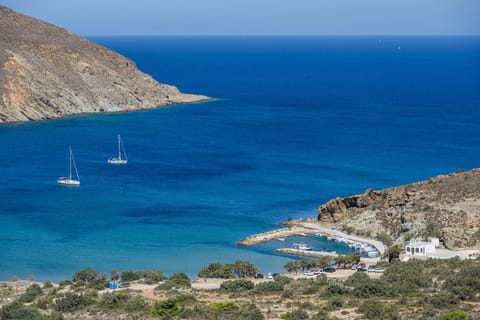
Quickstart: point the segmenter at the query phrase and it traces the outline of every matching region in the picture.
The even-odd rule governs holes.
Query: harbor
[[[298,241],[294,243],[289,242],[289,246],[284,241],[290,237],[295,237],[295,239],[302,237],[309,237],[305,239],[316,239],[321,238],[339,246],[349,248],[351,252],[360,252],[363,259],[373,259],[377,260],[382,256],[386,249],[385,245],[381,242],[374,239],[348,234],[336,229],[336,226],[329,226],[321,225],[313,221],[298,220],[290,223],[290,227],[288,227],[253,235],[238,242],[239,245],[248,246],[252,246],[277,240],[282,243],[285,243],[284,247],[274,249],[276,253],[300,256],[318,257],[327,256],[338,256],[338,254],[347,254],[344,252],[338,252],[324,248],[308,245],[303,241]]]

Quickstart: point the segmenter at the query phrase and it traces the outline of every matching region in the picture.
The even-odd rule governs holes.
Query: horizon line
[[[305,37],[376,37],[480,37],[480,34],[93,34],[78,34],[83,37],[296,37],[300,38]]]

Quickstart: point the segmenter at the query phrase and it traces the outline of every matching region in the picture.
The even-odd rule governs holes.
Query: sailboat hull
[[[127,160],[123,159],[115,158],[112,158],[107,160],[107,162],[110,164],[127,164],[128,162]]]
[[[68,177],[62,177],[58,179],[57,178],[57,183],[61,185],[65,185],[78,186],[80,185],[80,181],[78,180],[72,179]]]

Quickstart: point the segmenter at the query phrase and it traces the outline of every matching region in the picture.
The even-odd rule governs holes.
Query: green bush
[[[126,282],[138,280],[142,277],[140,276],[142,276],[140,272],[128,271],[124,271],[126,272],[122,272],[120,276],[123,282],[124,281],[128,281]]]
[[[79,294],[70,292],[66,292],[64,296],[55,300],[54,309],[60,312],[72,312],[81,309],[94,303],[95,301],[90,297],[83,293]]]
[[[128,295],[127,295],[123,293],[117,293],[113,292],[113,293],[108,292],[103,295],[101,300],[99,303],[100,306],[103,307],[110,309],[115,309],[119,308],[124,305],[128,300],[129,299]]]
[[[445,314],[440,317],[440,320],[468,320],[468,318],[467,314],[463,311],[459,310],[460,311],[453,311]]]
[[[283,291],[285,284],[289,283],[289,282],[293,281],[293,279],[283,276],[276,276],[273,281],[263,282],[257,284],[254,289],[254,292],[259,294],[272,293],[279,292]]]
[[[371,297],[390,296],[395,296],[394,288],[388,284],[385,280],[381,279],[371,279],[367,282],[357,283],[354,288],[353,293],[355,296],[365,298]]]
[[[286,312],[286,313],[280,315],[281,320],[282,319],[289,320],[305,320],[309,319],[309,316],[307,312],[303,310],[299,309],[295,309],[290,312]]]
[[[55,312],[50,315],[42,315],[39,310],[32,306],[26,306],[20,302],[15,302],[3,306],[0,310],[0,319],[3,320],[59,320],[63,320],[63,315],[59,314]]]
[[[138,272],[144,280],[145,283],[150,284],[154,284],[164,280],[168,278],[166,277],[165,277],[162,271],[147,270],[145,271],[140,271]]]
[[[343,298],[340,296],[334,296],[329,299],[329,305],[330,305],[335,308],[339,308],[343,307],[345,303],[344,302]]]
[[[239,305],[237,303],[231,302],[213,302],[208,305],[208,306],[210,309],[217,312],[222,311],[230,311],[234,310],[239,309]]]
[[[238,279],[240,280],[233,280],[225,281],[220,285],[220,289],[228,292],[233,293],[241,292],[251,290],[255,287],[254,283],[250,280],[242,279]]]
[[[445,290],[452,293],[460,299],[462,300],[466,300],[474,298],[479,291],[480,293],[480,264],[476,264],[468,265],[462,265],[458,271],[452,273],[447,277],[443,287]],[[452,263],[456,263],[453,260]]]
[[[177,297],[168,299],[163,301],[155,302],[150,313],[154,317],[162,319],[171,319],[172,317],[180,315],[185,309],[185,303],[191,302],[192,298],[184,296],[179,296]]]
[[[346,287],[341,284],[337,283],[333,283],[329,285],[328,286],[325,291],[324,295],[327,297],[331,297],[337,295],[343,295],[349,292],[350,290]]]
[[[142,298],[138,296],[137,296],[125,303],[125,310],[130,313],[140,313],[144,314],[148,311],[150,307],[149,303]]]
[[[382,303],[377,300],[365,300],[360,306],[358,310],[361,313],[368,319],[384,319],[384,307]]]
[[[394,289],[397,294],[406,295],[415,295],[419,294],[421,289],[430,287],[432,284],[432,276],[427,271],[422,260],[413,259],[406,262],[397,261],[387,268],[381,278],[381,279],[385,281]]]
[[[176,273],[171,276],[169,280],[162,284],[161,284],[154,289],[159,290],[170,290],[174,288],[189,288],[191,287],[191,283],[189,278],[188,277],[185,273]]]
[[[33,301],[36,297],[42,293],[42,290],[38,284],[32,284],[32,285],[28,287],[25,293],[20,296],[18,300],[21,302],[28,303]]]
[[[255,304],[251,303],[241,306],[240,310],[239,310],[237,319],[240,320],[264,320],[265,318],[261,312]]]

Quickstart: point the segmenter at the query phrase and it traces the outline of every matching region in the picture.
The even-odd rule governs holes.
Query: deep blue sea
[[[67,278],[80,269],[91,267],[103,272],[150,269],[162,270],[168,274],[179,270],[193,276],[210,261],[252,260],[263,272],[278,272],[290,258],[274,254],[275,243],[249,248],[235,246],[235,242],[251,234],[272,229],[289,217],[316,217],[316,207],[332,198],[363,192],[367,188],[385,188],[420,180],[437,175],[480,166],[480,38],[464,37],[298,37],[107,37],[91,39],[133,59],[140,69],[162,82],[175,85],[185,92],[209,95],[218,99],[205,103],[174,106],[147,111],[73,117],[57,120],[0,126],[0,279],[35,277],[41,280],[58,280]],[[73,148],[82,184],[77,188],[57,186],[56,179],[68,173],[68,145]],[[110,166],[105,161],[116,154],[116,133],[121,135],[130,160],[127,166]]]

